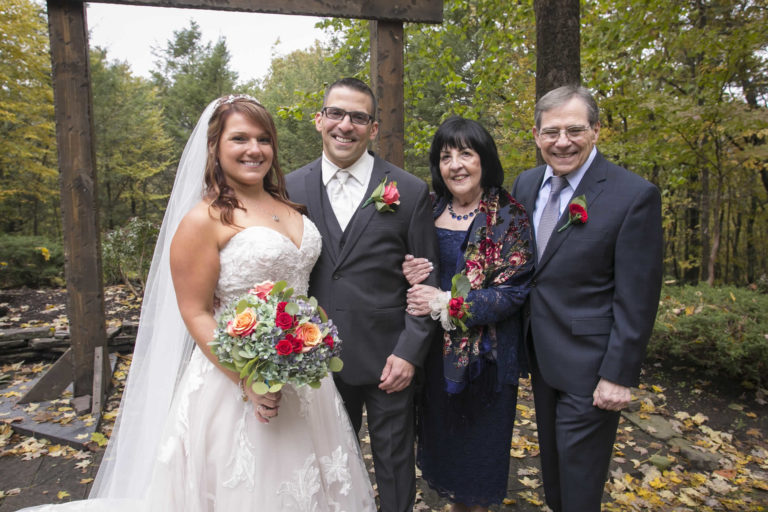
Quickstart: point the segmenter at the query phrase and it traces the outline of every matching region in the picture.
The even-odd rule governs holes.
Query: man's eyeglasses
[[[349,115],[352,123],[358,125],[366,125],[375,119],[373,116],[365,112],[356,111],[348,112],[340,108],[334,107],[324,107],[321,111],[327,118],[336,121],[342,121],[346,115]]]
[[[554,142],[558,140],[563,132],[565,132],[567,138],[572,141],[579,141],[584,137],[589,129],[589,126],[571,126],[564,129],[557,129],[553,128],[540,130],[539,135],[540,138],[547,142]]]

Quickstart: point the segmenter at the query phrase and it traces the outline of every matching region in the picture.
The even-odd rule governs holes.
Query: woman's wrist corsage
[[[441,291],[430,301],[429,305],[431,309],[431,317],[435,320],[439,320],[443,329],[447,331],[455,330],[457,327],[464,331],[468,330],[464,321],[471,316],[469,311],[470,303],[465,301],[470,289],[469,279],[463,274],[456,274],[452,279],[452,286],[451,291]]]

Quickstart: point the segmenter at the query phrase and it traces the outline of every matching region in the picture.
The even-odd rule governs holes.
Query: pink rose
[[[399,205],[399,201],[400,195],[395,182],[391,182],[385,186],[384,190],[382,194],[382,200],[388,205],[393,205],[391,204]]]
[[[258,297],[262,300],[266,300],[267,295],[269,294],[274,286],[274,283],[270,281],[265,281],[255,285],[252,289],[248,291],[249,294],[254,295]]]
[[[237,315],[234,319],[229,321],[226,328],[227,334],[234,337],[241,337],[246,336],[252,333],[255,327],[258,322],[258,318],[252,308],[246,308],[243,312]]]

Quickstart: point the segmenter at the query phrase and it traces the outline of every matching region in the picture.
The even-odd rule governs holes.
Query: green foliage
[[[172,39],[168,41],[165,47],[156,51],[155,69],[152,73],[163,107],[163,115],[167,132],[172,137],[175,153],[171,160],[177,163],[185,144],[201,113],[210,101],[223,95],[237,92],[237,74],[229,68],[229,54],[225,41],[222,37],[214,44],[203,41],[199,25],[191,19],[188,27],[178,31],[174,31]]]
[[[273,116],[277,127],[279,147],[278,154],[281,167],[286,173],[296,169],[318,158],[321,152],[321,139],[314,126],[314,115],[321,109],[325,87],[343,75],[343,71],[336,67],[330,60],[330,52],[316,43],[312,48],[295,51],[285,56],[273,58],[268,75],[262,82],[261,89],[256,95]]]
[[[0,232],[34,235],[44,233],[54,235],[60,230],[58,174],[56,164],[54,119],[47,26],[44,9],[32,0],[0,0]]]
[[[768,379],[768,295],[745,288],[700,286],[667,286],[663,288],[659,311],[648,351],[650,356],[661,358],[676,365],[687,365],[702,369],[706,374],[764,386]]]
[[[145,219],[133,218],[124,226],[109,232],[105,235],[102,244],[102,263],[105,284],[125,283],[137,297],[141,296],[149,270],[158,233],[158,228],[156,224]]]
[[[96,157],[100,204],[100,218],[105,229],[112,229],[123,224],[132,216],[159,219],[166,202],[168,192],[162,173],[171,164],[172,141],[165,133],[162,122],[162,110],[154,86],[142,77],[134,77],[126,63],[108,61],[106,50],[98,48],[91,51],[91,71],[94,100],[94,121],[96,128]]]
[[[734,282],[748,284],[766,269],[767,238],[758,227],[768,221],[765,208],[768,185],[768,109],[768,6],[764,0],[662,1],[596,0],[587,2],[582,21],[582,59],[584,83],[597,93],[603,116],[599,147],[606,155],[657,184],[663,191],[668,270],[679,281]]]
[[[44,287],[60,287],[64,285],[64,255],[60,243],[40,236],[24,236],[0,234],[0,288],[9,288],[25,286],[33,288]]]

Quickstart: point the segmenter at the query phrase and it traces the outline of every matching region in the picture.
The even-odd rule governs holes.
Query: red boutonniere
[[[361,210],[373,202],[378,212],[394,212],[396,206],[400,204],[400,196],[396,181],[393,181],[388,184],[386,183],[387,179],[386,176],[374,190],[369,198],[365,201],[361,207]]]
[[[572,200],[568,205],[569,211],[569,219],[567,223],[557,230],[561,232],[565,230],[573,224],[578,222],[578,223],[582,224],[586,223],[588,219],[587,206],[585,195],[580,195]]]

